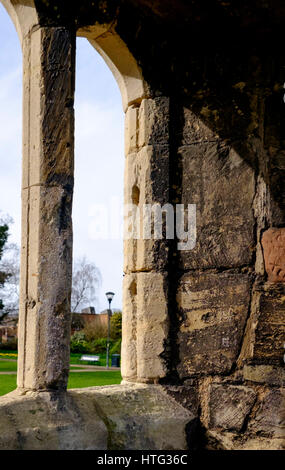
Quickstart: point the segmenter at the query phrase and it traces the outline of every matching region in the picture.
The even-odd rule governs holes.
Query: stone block
[[[284,450],[284,440],[277,438],[271,438],[246,434],[237,436],[237,433],[233,432],[226,432],[222,430],[208,430],[205,437],[207,442],[206,447],[207,450],[230,450],[234,451],[247,450],[253,451]]]
[[[252,263],[255,247],[254,230],[255,222],[252,209],[252,203],[255,192],[255,183],[254,170],[232,149],[212,142],[179,148],[179,153],[182,163],[182,204],[196,204],[197,230],[197,236],[196,245],[192,250],[179,252],[181,270],[221,267],[230,268]]]
[[[248,312],[250,297],[250,280],[247,274],[225,272],[221,273],[201,273],[187,273],[180,280],[177,298],[181,319],[181,323],[179,335],[180,361],[178,368],[180,377],[188,377],[186,376],[229,372],[237,358]]]
[[[204,123],[202,119],[195,114],[192,110],[186,107],[183,107],[183,111],[180,118],[181,119],[182,133],[181,145],[188,145],[200,143],[210,141],[216,141],[219,139],[219,135],[217,134]]]
[[[18,383],[20,387],[34,389],[38,387],[42,389],[61,388],[67,383],[69,366],[70,305],[72,261],[72,251],[71,194],[62,187],[53,187],[35,186],[23,191],[28,194],[26,201],[29,205],[29,218],[27,222],[29,234],[27,250],[29,255],[28,272],[21,271],[24,277],[21,281],[20,328],[24,328],[19,337],[19,364]]]
[[[148,235],[143,229],[146,219],[144,209],[146,203],[151,209],[156,203],[161,204],[161,207],[168,203],[169,197],[169,169],[168,165],[169,157],[169,153],[167,147],[157,147],[149,146],[143,148],[136,154],[134,153],[129,155],[126,160],[125,171],[125,189],[124,200],[125,204],[133,204],[134,209],[127,214],[125,218],[125,228],[126,234],[124,242],[124,271],[127,272],[155,270],[164,270],[168,259],[168,251],[169,241],[164,239],[155,239],[152,232]],[[134,237],[134,226],[130,216],[136,212],[138,213],[139,225],[136,227],[137,233]]]
[[[98,387],[91,389],[100,410],[102,410],[102,415],[107,417],[108,427],[110,434],[109,449],[128,449],[132,450],[149,449],[165,450],[170,449],[184,449],[191,448],[191,441],[187,442],[186,428],[189,435],[191,430],[196,428],[196,415],[182,406],[173,398],[166,393],[161,386],[157,385],[128,384],[124,385],[108,387]],[[76,394],[84,392],[84,390],[75,390]]]
[[[268,277],[268,281],[273,282],[285,282],[285,228],[271,228],[263,233],[262,240],[262,244],[264,256],[265,266]]]
[[[124,273],[134,272],[149,271],[157,269],[158,270],[165,269],[168,260],[169,246],[169,242],[164,240],[149,240],[139,239],[141,240],[132,239],[130,240],[124,240]]]
[[[122,376],[124,380],[136,380],[137,374],[137,275],[135,274],[124,275],[123,284],[123,303],[124,307],[122,315],[122,340],[121,357],[122,355],[121,370]]]
[[[200,403],[199,401],[198,388],[193,385],[186,385],[184,382],[184,385],[164,385],[163,388],[167,394],[168,394],[172,397],[185,408],[186,408],[190,411],[196,416],[198,415]]]
[[[244,379],[252,382],[265,384],[283,387],[285,386],[285,372],[284,367],[280,366],[281,367],[270,365],[244,365],[243,370],[243,375]]]
[[[264,285],[255,285],[252,298],[252,311],[245,337],[243,347],[241,353],[241,359],[245,361],[261,364],[274,364],[283,368],[284,361],[285,325],[284,326],[285,310],[284,302],[285,294],[285,288],[284,284],[276,284],[268,283]]]
[[[137,150],[138,140],[138,108],[133,105],[128,107],[125,117],[125,154],[126,156],[136,151]]]
[[[136,204],[140,203],[149,204],[157,203],[164,204],[169,202],[169,150],[167,146],[148,146],[141,149],[139,152],[130,154],[126,159],[124,180],[125,184],[124,199],[125,204],[131,203]],[[135,185],[139,191],[134,192]]]
[[[137,273],[137,373],[139,382],[157,382],[160,378],[165,377],[167,371],[165,362],[163,359],[163,355],[168,337],[169,330],[168,307],[167,290],[166,275],[162,273],[149,272],[151,273]]]
[[[141,273],[124,275],[124,303],[125,307],[123,315],[122,366],[122,375],[124,380],[150,383],[154,382],[158,382],[159,378],[164,377],[167,371],[165,363],[162,357],[165,350],[165,343],[168,337],[168,326],[167,289],[165,274],[152,272],[148,273]]]
[[[24,114],[26,121],[23,131],[24,135],[23,170],[23,187],[41,184],[73,186],[73,178],[74,120],[73,102],[74,98],[74,72],[70,65],[73,60],[74,47],[70,32],[64,28],[40,28],[31,35],[30,43],[25,43],[25,47],[30,49],[30,54],[25,53],[24,57],[26,58],[24,81]]]
[[[283,443],[284,445],[285,433],[285,393],[284,389],[274,389],[270,390],[267,390],[262,398],[255,415],[249,423],[248,428],[248,432],[273,438],[279,438],[283,439]]]
[[[139,122],[138,145],[140,147],[151,145],[169,145],[169,98],[165,97],[159,97],[154,99],[143,99],[139,109]]]
[[[103,449],[107,447],[108,431],[106,426],[91,400],[86,396],[74,396],[74,394],[61,394],[42,392],[38,394],[29,392],[25,395],[20,395],[14,392],[0,398],[0,450],[7,450],[88,450]]]
[[[126,384],[106,387],[98,387],[70,390],[66,393],[31,393],[21,396],[15,393],[0,398],[0,450],[7,450],[157,450],[161,451],[171,449],[186,450],[191,443],[187,440],[187,435],[196,424],[197,417],[178,403],[164,391],[162,387],[156,385]]]
[[[208,424],[210,429],[221,428],[225,431],[230,431],[239,432],[241,431],[246,418],[250,412],[256,399],[256,394],[254,390],[248,387],[242,386],[223,384],[213,384],[210,389],[209,398],[209,422]]]
[[[270,324],[269,322],[265,322],[260,318],[258,325],[255,331],[255,338],[253,355],[253,359],[259,362],[264,363],[268,362],[269,363],[284,365],[284,355],[285,333],[285,324]]]

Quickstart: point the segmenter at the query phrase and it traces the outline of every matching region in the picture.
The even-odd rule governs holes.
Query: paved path
[[[0,372],[0,375],[15,375],[18,373],[15,371],[3,371],[5,372]]]

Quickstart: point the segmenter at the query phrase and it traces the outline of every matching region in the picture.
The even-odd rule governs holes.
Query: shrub
[[[90,352],[93,353],[97,354],[101,353],[101,354],[106,352],[107,344],[107,339],[105,338],[100,338],[96,339],[90,343]]]
[[[118,311],[120,312],[114,312],[110,320],[111,332],[111,337],[115,340],[117,340],[121,338],[122,334],[122,312]]]
[[[95,340],[101,339],[107,337],[107,334],[108,330],[107,325],[103,325],[99,323],[85,323],[85,326],[83,332],[85,336],[85,338],[88,342],[92,342]]]
[[[73,353],[82,353],[89,352],[89,345],[85,338],[85,337],[84,333],[80,332],[75,332],[71,338],[70,345],[70,351]]]
[[[121,339],[118,339],[112,346],[110,350],[110,351],[111,356],[113,354],[121,354]]]
[[[76,331],[80,331],[83,330],[84,326],[84,322],[82,318],[81,314],[75,313],[70,314],[72,315],[71,325],[72,329]]]
[[[15,338],[11,339],[7,342],[4,343],[0,343],[0,350],[6,350],[17,351],[17,340],[18,339]]]

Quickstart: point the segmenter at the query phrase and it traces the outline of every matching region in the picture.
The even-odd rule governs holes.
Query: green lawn
[[[0,350],[0,359],[6,360],[4,359],[10,359],[17,360],[17,351],[10,351]]]
[[[85,361],[80,361],[80,359],[83,354],[81,354],[71,353],[70,358],[70,364],[83,364],[83,365],[87,364],[106,367],[106,354],[93,354],[100,357],[100,359],[98,362],[94,363],[89,363]],[[109,359],[109,366],[111,366],[111,356]]]
[[[83,388],[87,387],[108,385],[117,384],[121,383],[121,375],[119,371],[109,371],[111,372],[97,371],[99,372],[73,373],[71,372],[69,377],[68,388]],[[16,374],[12,375],[0,375],[0,396],[4,395],[12,391],[16,388]]]
[[[110,385],[115,384],[119,384],[122,380],[120,371],[111,371],[109,372],[101,371],[96,372],[70,373],[68,385],[68,388],[82,388],[96,386]]]
[[[70,364],[79,364],[83,365],[88,364],[88,362],[84,361],[80,361],[80,359],[83,354],[79,353],[71,353],[70,358]],[[0,359],[4,360],[7,359],[17,359],[14,355],[18,353],[15,351],[9,351],[1,350],[0,353]],[[105,367],[106,365],[106,354],[104,353],[102,354],[94,354],[99,356],[100,360],[98,362],[94,363],[89,363],[90,364]],[[111,355],[109,361],[109,366],[111,366]],[[13,370],[15,369],[10,369]]]
[[[82,388],[94,386],[99,386],[117,384],[121,383],[121,375],[120,371],[106,371],[84,372],[72,372],[72,369],[76,370],[80,369],[79,364],[84,364],[79,361],[82,354],[71,354],[70,361],[71,364],[76,364],[76,368],[71,368],[71,372],[69,377],[68,388]],[[0,372],[13,372],[17,371],[17,362],[5,360],[9,358],[16,359],[15,356],[7,355],[10,353],[15,355],[15,351],[1,351],[2,355],[0,355]],[[4,395],[12,391],[16,388],[16,374],[8,374],[6,375],[0,375],[0,396]],[[95,364],[97,365],[106,366],[106,355],[100,355],[100,362]],[[111,366],[111,359],[110,364]]]
[[[16,388],[16,381],[17,377],[15,373],[14,375],[0,375],[0,396],[4,395],[12,391]]]
[[[17,371],[17,362],[8,361],[0,360],[0,372],[13,371]]]

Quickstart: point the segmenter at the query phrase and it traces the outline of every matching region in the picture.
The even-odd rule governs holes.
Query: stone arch
[[[143,71],[125,43],[116,31],[116,23],[107,24],[96,24],[82,28],[77,31],[77,36],[85,37],[102,57],[114,76],[120,89],[125,117],[125,157],[124,198],[125,204],[135,204],[141,208],[143,204],[168,203],[169,199],[168,185],[169,181],[169,98],[162,96],[155,98],[151,95],[149,86],[143,76]],[[167,241],[139,240],[130,239],[124,241],[123,321],[122,337],[122,370],[123,382],[158,383],[168,372],[163,355],[167,341],[169,324],[168,317],[167,258],[165,254],[168,245]],[[161,259],[158,266],[156,257],[158,252]],[[160,186],[161,191],[155,191]]]
[[[123,448],[182,449],[189,448],[225,449],[282,448],[284,437],[280,421],[280,410],[283,404],[284,277],[282,273],[284,224],[284,143],[279,122],[284,122],[282,56],[277,45],[282,44],[284,15],[279,5],[246,6],[237,10],[227,2],[217,2],[209,8],[180,0],[151,2],[147,0],[90,2],[70,2],[70,10],[63,1],[35,0],[41,21],[24,13],[34,4],[28,0],[5,1],[21,34],[24,56],[24,122],[23,233],[21,299],[21,356],[17,394],[0,399],[0,448]],[[126,139],[125,201],[140,204],[197,203],[199,209],[197,230],[200,234],[196,251],[179,253],[175,241],[125,240],[123,376],[126,383],[118,387],[65,392],[69,366],[68,335],[69,321],[68,300],[71,281],[72,237],[71,210],[73,182],[73,95],[74,89],[75,25],[95,24],[105,25],[92,36],[92,28],[83,29],[109,62],[121,86],[126,114]],[[127,45],[134,52],[142,68],[142,75],[151,86],[140,91],[140,71],[130,58]],[[121,31],[126,43],[121,54],[112,54],[112,48],[122,45],[115,31]]]
[[[31,29],[33,27],[38,24],[38,17],[36,9],[34,4],[34,0],[1,0],[1,2],[7,11],[10,17],[14,24],[20,40],[22,45],[25,37]]]
[[[69,367],[70,299],[72,272],[72,198],[73,194],[75,50],[76,31],[72,26],[41,26],[33,0],[12,1],[2,0],[14,23],[22,43],[24,68],[23,85],[23,166],[22,189],[22,232],[19,337],[18,388],[26,390],[66,390]],[[168,179],[169,139],[168,133],[169,101],[167,97],[151,98],[141,70],[127,46],[115,31],[115,23],[105,25],[90,26],[79,30],[78,35],[86,37],[102,56],[114,75],[121,91],[123,107],[126,114],[125,139],[126,168],[125,173],[125,203],[132,203],[134,185],[140,195],[139,204],[169,203]],[[126,240],[125,245],[124,263],[125,279],[124,295],[123,358],[122,370],[124,379],[128,381],[156,383],[168,373],[163,356],[168,333],[167,295],[167,257],[163,256],[166,243],[149,240]],[[131,287],[134,283],[138,286],[135,295]],[[163,258],[157,263],[157,252]]]
[[[118,84],[121,93],[123,108],[126,113],[128,106],[136,103],[140,103],[143,98],[147,97],[148,93],[148,88],[146,83],[143,78],[142,72],[135,59],[124,42],[116,32],[113,23],[109,25],[96,25],[83,28],[77,31],[77,35],[88,39],[92,45],[102,57],[113,74]]]

